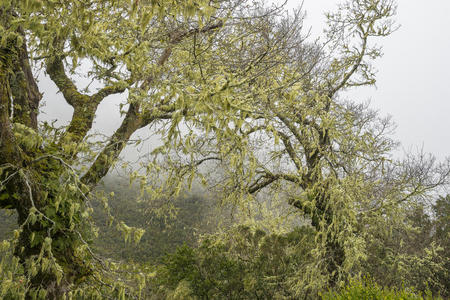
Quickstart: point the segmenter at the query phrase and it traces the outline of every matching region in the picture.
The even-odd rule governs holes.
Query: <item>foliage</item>
[[[126,263],[115,266],[131,274],[144,272],[148,275],[146,287],[142,290],[141,295],[157,295],[184,299],[191,297],[233,298],[242,299],[259,296],[276,299],[293,295],[292,284],[292,277],[298,276],[294,270],[303,268],[307,261],[312,259],[310,251],[314,248],[313,229],[306,227],[301,227],[288,234],[282,235],[272,235],[243,226],[235,228],[225,234],[218,234],[204,237],[204,241],[197,248],[195,243],[185,236],[195,227],[197,217],[194,213],[203,203],[174,202],[180,210],[187,213],[167,221],[173,225],[166,228],[166,234],[160,233],[159,222],[145,223],[146,217],[132,199],[137,189],[131,189],[119,179],[107,179],[104,189],[108,192],[115,190],[115,196],[110,202],[112,213],[129,224],[134,220],[140,220],[137,225],[145,226],[146,232],[139,244],[124,243],[122,235],[115,229],[105,225],[99,227],[100,233],[93,246],[101,256],[119,259]],[[436,211],[433,218],[421,207],[414,208],[407,213],[407,223],[399,223],[395,226],[385,224],[380,228],[392,228],[392,232],[384,231],[384,235],[368,242],[368,258],[359,271],[370,276],[371,280],[353,281],[340,292],[329,292],[322,295],[325,299],[422,299],[418,293],[414,294],[403,286],[411,287],[422,294],[447,297],[448,270],[445,266],[448,261],[444,246],[448,236],[435,228],[445,223],[445,209],[439,209],[448,203],[448,197],[440,197],[433,206]],[[4,246],[2,252],[2,279],[5,289],[1,297],[10,298],[15,295],[24,293],[24,286],[19,284],[26,280],[18,264]],[[155,258],[180,244],[183,240],[191,244],[179,247],[173,254],[168,254],[162,261]],[[105,216],[94,215],[97,224],[105,224]],[[163,262],[159,267],[145,267],[144,265],[156,261]],[[13,230],[14,226],[2,219],[1,225]],[[144,237],[149,233],[159,236],[153,241]],[[179,223],[189,227],[180,232],[177,228]],[[415,227],[408,227],[408,222],[412,222]],[[140,262],[137,266],[132,261]]]
[[[192,248],[185,245],[179,248],[172,254],[167,255],[157,273],[156,282],[160,292],[170,298],[173,293],[179,293],[181,289],[185,289],[184,293],[190,297],[204,299],[210,298],[215,299],[290,299],[293,295],[288,279],[295,274],[297,268],[302,268],[311,258],[310,251],[313,247],[313,237],[312,228],[302,227],[284,235],[268,234],[261,230],[253,230],[246,226],[236,226],[225,237],[211,236],[205,239],[198,248]]]
[[[450,199],[450,195],[446,195],[445,197],[441,196],[437,200],[433,206],[435,231],[434,233],[435,241],[445,249],[447,257],[450,257]]]
[[[371,280],[367,278],[363,280],[353,280],[344,288],[340,291],[336,292],[330,291],[321,295],[322,299],[326,300],[331,299],[347,300],[354,299],[371,299],[375,300],[380,299],[401,300],[412,300],[433,299],[428,293],[424,298],[421,294],[417,294],[407,288],[395,289],[382,288]],[[437,299],[443,299],[441,298],[434,298]]]
[[[367,238],[367,261],[363,268],[363,272],[370,275],[377,283],[383,286],[400,288],[403,284],[413,287],[418,291],[424,292],[428,290],[434,295],[448,296],[450,292],[448,287],[449,277],[449,257],[447,247],[448,241],[448,229],[441,228],[447,230],[445,235],[439,232],[439,228],[448,216],[443,208],[433,217],[430,212],[426,213],[426,208],[423,204],[404,210],[404,217],[393,220],[385,220],[386,223],[381,223],[378,228],[373,228],[371,234]],[[439,197],[432,209],[444,206],[448,201],[448,197]]]

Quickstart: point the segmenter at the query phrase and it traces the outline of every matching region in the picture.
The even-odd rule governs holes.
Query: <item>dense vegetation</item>
[[[276,234],[231,222],[228,213],[220,216],[211,202],[196,194],[182,197],[174,201],[175,216],[171,218],[157,217],[145,204],[136,202],[137,190],[131,186],[127,180],[107,178],[101,189],[104,193],[115,193],[109,204],[111,214],[130,225],[146,229],[139,243],[125,242],[123,234],[117,228],[108,225],[107,213],[100,210],[93,216],[98,227],[99,236],[93,242],[93,248],[101,258],[109,257],[123,264],[135,264],[150,267],[152,275],[143,294],[150,298],[246,299],[288,299],[300,297],[292,279],[305,280],[298,272],[313,260],[312,251],[314,247],[314,229],[310,226],[292,226],[286,234]],[[450,196],[438,198],[428,212],[423,206],[410,209],[404,224],[391,227],[391,231],[379,234],[375,240],[368,240],[368,259],[355,272],[364,275],[353,280],[340,292],[323,290],[320,295],[325,299],[415,299],[442,297],[450,297],[449,280],[450,247],[449,228]],[[3,211],[0,226],[0,239],[8,239],[17,227],[14,215],[6,215]],[[225,232],[217,232],[218,219],[227,224]],[[301,298],[312,296],[307,289],[301,292]],[[101,205],[101,198],[95,204]]]
[[[410,153],[399,159],[392,156],[398,145],[391,135],[394,124],[362,102],[345,99],[346,90],[376,83],[372,62],[382,54],[375,41],[395,32],[395,0],[347,0],[328,16],[328,27],[322,40],[311,40],[303,27],[304,15],[300,9],[289,13],[284,7],[251,0],[200,0],[196,1],[122,0],[13,0],[0,2],[0,205],[4,238],[0,245],[0,297],[16,299],[91,299],[162,298],[303,299],[323,297],[417,297],[414,291],[448,298],[449,266],[448,239],[449,197],[441,197],[450,183],[450,158],[440,162],[425,153]],[[68,125],[60,128],[38,118],[45,108],[42,87],[37,79],[39,71],[54,83],[52,87],[74,111]],[[94,119],[103,112],[99,108],[112,94],[122,98],[118,128],[109,136],[95,132]],[[145,141],[135,133],[148,135],[150,152],[131,165],[122,159],[123,150]],[[77,80],[80,76],[91,83],[83,87]],[[13,220],[5,216],[3,210],[11,211]]]

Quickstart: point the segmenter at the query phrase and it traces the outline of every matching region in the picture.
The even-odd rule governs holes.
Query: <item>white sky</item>
[[[390,37],[378,40],[378,44],[383,46],[385,55],[374,64],[378,70],[377,79],[377,88],[354,89],[348,95],[357,100],[366,100],[371,99],[372,107],[378,109],[382,115],[391,115],[398,126],[395,137],[400,141],[405,151],[422,148],[442,159],[450,155],[450,19],[449,15],[450,0],[398,0],[398,13],[396,18],[401,28]],[[60,95],[54,95],[55,85],[47,78],[40,77],[44,93],[44,99],[48,105],[44,109],[45,115],[40,119],[59,119],[59,124],[65,124],[72,114],[72,110],[64,101]],[[325,20],[324,13],[337,7],[338,0],[304,0],[303,8],[307,11],[306,27],[311,28],[313,36],[318,36],[324,28]],[[95,128],[106,134],[112,133],[119,124],[118,105],[123,97],[114,96],[107,99],[99,108],[100,115],[95,121]],[[289,0],[287,5],[291,8],[300,5],[302,1]],[[86,85],[78,81],[79,86]]]

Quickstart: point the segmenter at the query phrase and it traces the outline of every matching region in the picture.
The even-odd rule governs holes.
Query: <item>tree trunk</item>
[[[316,205],[311,224],[319,232],[326,235],[325,254],[326,268],[328,275],[329,273],[328,287],[333,288],[339,283],[340,274],[340,270],[345,260],[345,251],[341,242],[330,232],[328,232],[328,228],[332,226],[333,218],[333,209],[329,202],[331,201],[330,196],[327,191],[328,187],[325,187],[322,192],[319,192],[316,198]],[[320,220],[326,220],[324,225],[320,224]]]
[[[15,38],[7,41],[6,46],[0,48],[0,180],[0,209],[7,208],[15,208],[18,213],[18,223],[21,229],[15,249],[14,254],[19,257],[30,285],[26,295],[26,299],[33,299],[33,295],[40,290],[46,290],[48,299],[61,299],[69,290],[72,284],[78,282],[91,273],[90,268],[76,252],[77,247],[81,244],[79,233],[72,229],[79,227],[77,223],[82,219],[75,215],[70,222],[67,216],[67,208],[55,209],[56,193],[49,187],[52,180],[55,187],[59,187],[59,176],[64,168],[58,162],[46,161],[36,161],[37,157],[43,153],[37,148],[31,148],[21,143],[32,137],[32,131],[37,137],[37,110],[41,96],[31,70],[25,41],[21,46],[16,40],[18,36],[24,37],[23,32],[19,29]],[[1,24],[4,28],[8,28],[11,12],[0,10]],[[15,135],[14,124],[19,124],[29,131],[21,138]]]
[[[74,283],[78,283],[85,277],[92,273],[88,265],[81,259],[75,255],[74,251],[79,245],[79,238],[74,233],[67,230],[68,226],[64,226],[61,230],[56,230],[51,223],[44,220],[37,221],[33,224],[26,224],[27,218],[29,218],[30,209],[18,209],[19,213],[19,224],[25,224],[19,236],[18,244],[16,246],[14,254],[19,257],[21,262],[25,267],[26,274],[30,279],[30,289],[26,294],[27,299],[32,299],[34,293],[44,289],[47,293],[46,299],[61,299],[70,289]],[[52,203],[47,203],[38,208],[42,210],[52,207]],[[33,262],[37,264],[38,268],[34,270],[31,266]],[[48,263],[48,268],[43,266]]]

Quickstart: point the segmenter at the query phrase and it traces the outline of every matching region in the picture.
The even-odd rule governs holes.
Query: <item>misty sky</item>
[[[370,99],[372,106],[380,111],[384,115],[392,115],[393,119],[397,125],[396,138],[401,141],[403,149],[407,151],[422,148],[427,152],[431,152],[439,158],[450,157],[450,23],[448,13],[450,9],[450,0],[397,0],[398,6],[396,21],[401,25],[400,29],[387,38],[380,39],[376,42],[383,47],[384,56],[377,60],[374,64],[378,71],[376,88],[355,89],[349,94],[352,98],[361,100]],[[324,12],[333,10],[340,1],[336,0],[304,0],[303,8],[307,11],[306,26],[311,28],[313,34],[318,36],[324,28],[325,20]],[[301,1],[289,0],[288,4],[290,8],[298,6]]]
[[[382,115],[391,115],[397,126],[395,138],[400,140],[405,151],[423,149],[434,154],[441,159],[450,155],[450,58],[450,19],[448,15],[450,8],[450,0],[398,0],[398,9],[396,20],[402,27],[390,37],[378,40],[376,44],[383,45],[384,56],[373,63],[378,70],[377,79],[377,88],[354,89],[347,96],[360,101],[371,99],[372,107],[378,109]],[[59,125],[66,124],[74,111],[64,101],[61,96],[53,94],[57,87],[48,79],[40,75],[41,87],[44,92],[44,100],[47,105],[42,109],[45,114],[39,117],[46,120],[57,119]],[[303,8],[307,11],[306,28],[311,27],[312,36],[319,36],[324,28],[325,20],[324,12],[336,8],[338,0],[304,0]],[[125,99],[123,95],[109,97],[99,107],[99,116],[95,119],[95,129],[110,135],[120,124],[118,104]],[[302,1],[288,0],[288,8],[297,7]],[[85,86],[89,81],[77,79],[77,86]]]

